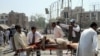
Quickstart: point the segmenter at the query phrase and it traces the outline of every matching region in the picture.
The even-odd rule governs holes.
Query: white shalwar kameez
[[[82,32],[79,44],[76,56],[95,56],[95,55],[97,52],[98,47],[97,42],[97,34],[95,30],[91,28],[90,28],[88,29],[87,29]]]
[[[2,31],[0,31],[0,44],[3,45],[4,43],[4,32]]]

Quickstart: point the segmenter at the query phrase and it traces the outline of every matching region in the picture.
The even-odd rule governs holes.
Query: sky
[[[41,14],[45,15],[45,8],[48,8],[51,4],[52,3],[55,1],[58,1],[56,0],[0,0],[0,13],[8,13],[12,10],[16,12],[19,12],[24,13],[28,16],[34,15],[37,14]],[[94,4],[98,5],[100,2],[100,0],[83,0],[84,2],[84,7],[86,10],[90,10],[91,9],[93,4]],[[72,0],[73,4],[72,5],[73,9],[75,6],[80,6],[81,4],[81,0]],[[99,6],[95,7],[98,8],[99,8]]]
[[[21,12],[26,13],[26,15],[30,16],[31,15],[38,14],[36,13],[41,14],[45,14],[45,9],[47,6],[48,8],[50,4],[56,0],[1,0],[0,7],[0,13],[7,13],[11,11],[12,10],[16,12]]]

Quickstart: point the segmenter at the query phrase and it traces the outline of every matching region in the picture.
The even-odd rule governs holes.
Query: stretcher
[[[49,44],[46,42],[46,38],[44,38],[42,42],[31,45],[26,48],[28,49],[20,49],[16,50],[18,51],[18,53],[29,50],[29,49],[32,50],[44,50],[42,51],[51,50],[58,50],[56,49],[69,50],[71,52],[71,56],[73,54],[73,50],[76,50],[78,45],[78,43],[71,43],[66,45],[66,48],[61,47],[60,48],[58,44]],[[32,55],[33,55],[33,54],[32,53]]]
[[[27,47],[29,48],[27,49],[36,50],[44,50],[42,51],[49,50],[55,50],[59,49],[56,44],[47,44],[45,47],[45,49],[39,46],[36,46],[35,44]],[[68,45],[67,44],[67,48],[60,48],[60,49],[64,50],[68,50],[72,53],[69,53],[72,55],[73,54],[73,50],[76,50],[78,45],[78,43],[73,43]],[[18,49],[18,51],[17,49],[18,53],[25,51],[28,51],[25,49]],[[32,55],[33,55],[33,54],[32,53]]]

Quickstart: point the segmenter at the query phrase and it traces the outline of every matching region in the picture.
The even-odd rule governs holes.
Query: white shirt
[[[79,25],[76,25],[76,27],[73,27],[72,36],[72,37],[76,37],[75,31],[78,32],[80,31],[80,29]],[[60,26],[64,28],[69,29],[69,25],[65,24],[60,24]]]
[[[91,28],[90,28],[88,29],[87,29],[82,32],[79,44],[77,52],[77,56],[96,56],[93,54],[96,54],[98,50],[98,46],[97,41],[98,43],[97,39],[98,41],[97,36],[97,34],[95,30]]]
[[[43,39],[43,37],[37,30],[35,33],[35,43],[39,42],[42,37]],[[31,44],[33,39],[33,33],[30,31],[27,36],[28,40],[28,44]]]
[[[0,42],[1,44],[4,40],[4,32],[2,31],[0,31]]]
[[[3,36],[4,32],[2,31],[0,31],[0,37],[2,37],[3,38],[4,34]]]
[[[10,31],[8,29],[5,33],[6,37],[9,37]]]
[[[59,38],[64,37],[64,34],[60,26],[56,25],[56,27],[54,29],[54,38]]]

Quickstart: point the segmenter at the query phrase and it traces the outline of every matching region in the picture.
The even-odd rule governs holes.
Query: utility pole
[[[94,13],[95,11],[95,5],[93,5]]]
[[[69,17],[69,0],[68,1],[68,19]]]
[[[51,12],[51,8],[52,6],[50,4],[50,20],[49,21],[50,33],[51,35],[51,19],[52,17]]]
[[[68,13],[67,11],[68,17],[66,19],[68,23],[68,19],[70,19],[69,14],[69,0],[68,1]]]
[[[53,5],[57,2],[53,2],[50,6],[50,11],[49,9],[50,13],[50,18],[49,22],[50,26],[50,35],[51,33],[51,29],[52,31],[51,26],[51,25],[52,13],[54,11],[52,11],[55,6]],[[58,10],[57,13],[58,15]]]
[[[59,17],[59,1],[57,1],[57,17]]]
[[[82,0],[81,5],[81,11],[80,22],[80,32],[81,30],[82,24],[81,26],[82,21],[81,20],[83,16],[82,17],[83,13],[83,0]]]
[[[93,5],[94,11],[94,16],[96,21],[98,21],[98,12],[96,12],[96,5]]]
[[[70,4],[71,10],[71,15],[70,15],[72,19],[72,0],[70,0],[70,2],[71,6]]]
[[[96,5],[93,5],[94,14],[93,12],[94,16],[94,20],[96,20],[96,10],[95,12]]]

